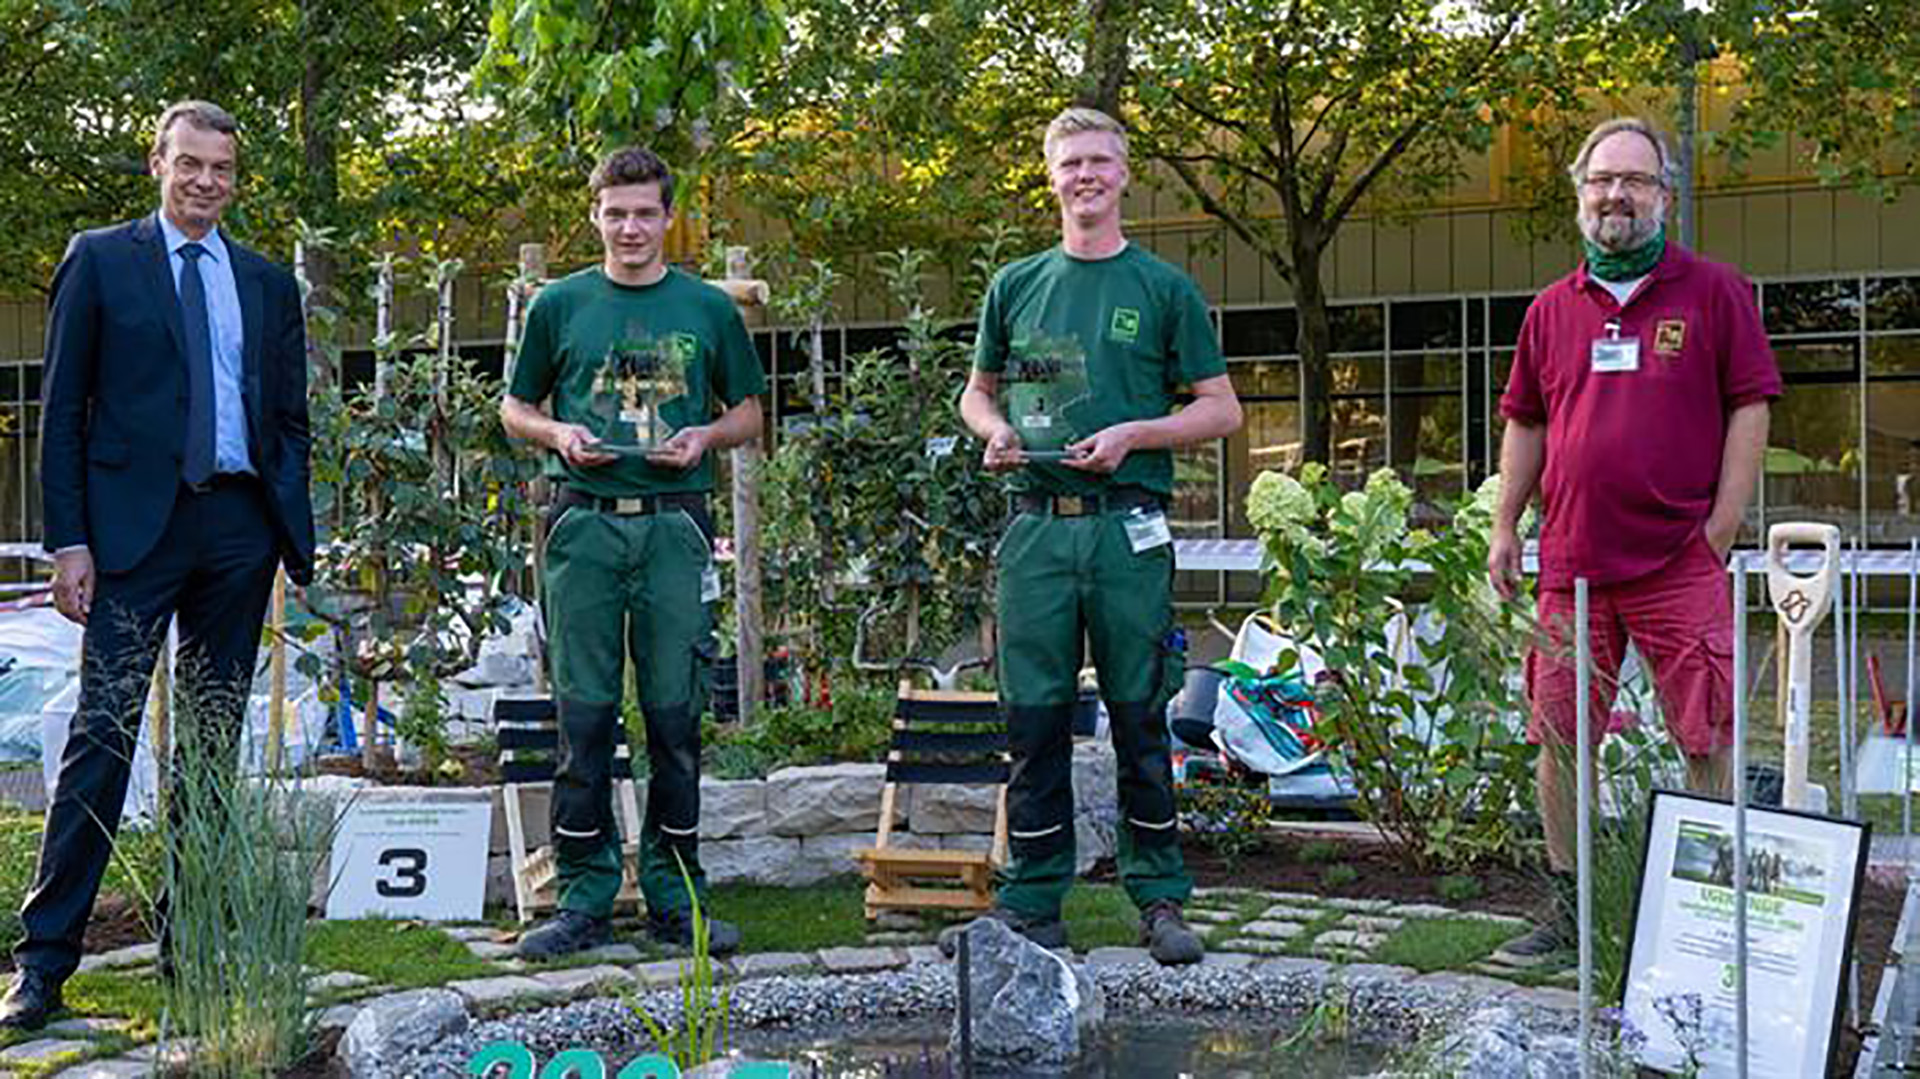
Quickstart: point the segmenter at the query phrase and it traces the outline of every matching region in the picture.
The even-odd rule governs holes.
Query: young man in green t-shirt
[[[1172,449],[1225,437],[1243,420],[1202,295],[1188,276],[1127,242],[1121,230],[1121,198],[1130,177],[1125,135],[1115,119],[1092,109],[1063,111],[1046,130],[1045,153],[1062,220],[1061,246],[1007,265],[995,276],[981,310],[973,371],[960,403],[961,417],[986,444],[983,464],[992,470],[1015,470],[1015,509],[998,554],[999,681],[1014,753],[1009,798],[1011,858],[990,913],[1047,947],[1065,943],[1060,911],[1076,867],[1070,728],[1084,637],[1090,643],[1116,751],[1122,816],[1117,857],[1124,887],[1142,913],[1141,940],[1162,963],[1195,963],[1204,950],[1180,913],[1192,888],[1179,849],[1165,708],[1184,671],[1184,644],[1172,617],[1173,551],[1164,510],[1173,487]],[[1193,402],[1173,412],[1176,390],[1189,386]]]
[[[546,542],[545,601],[561,742],[551,811],[559,890],[558,913],[519,942],[522,956],[548,959],[608,942],[610,911],[622,878],[621,843],[612,812],[612,750],[629,654],[635,670],[650,766],[638,870],[652,937],[682,946],[692,942],[690,881],[701,892],[705,881],[698,859],[700,723],[705,667],[714,642],[709,604],[719,596],[707,499],[714,483],[709,451],[722,451],[759,437],[764,375],[738,312],[724,292],[667,266],[663,241],[672,221],[673,178],[665,164],[649,150],[629,148],[607,155],[591,174],[592,215],[604,250],[603,263],[545,286],[532,306],[500,417],[508,433],[551,451],[559,492]],[[723,954],[739,946],[737,929],[708,915],[711,951]]]

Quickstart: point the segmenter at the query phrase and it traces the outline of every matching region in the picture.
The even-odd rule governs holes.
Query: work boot
[[[1068,942],[1066,926],[1060,918],[1032,918],[999,906],[993,906],[980,915],[978,919],[990,919],[1002,922],[1015,932],[1042,948],[1055,949],[1067,947]],[[951,959],[957,952],[959,938],[974,922],[968,922],[949,926],[941,931],[937,938],[937,944],[943,955]]]
[[[0,1029],[29,1031],[42,1029],[51,1014],[62,1007],[60,981],[33,967],[22,967],[0,1003]]]
[[[1152,902],[1141,913],[1139,936],[1140,943],[1147,947],[1152,958],[1163,965],[1183,965],[1199,962],[1204,954],[1204,946],[1199,936],[1184,921],[1182,904],[1169,899]]]
[[[694,928],[691,908],[655,912],[648,910],[648,933],[656,943],[691,949],[694,945]],[[741,943],[741,932],[732,924],[702,912],[701,920],[707,934],[707,951],[710,956],[725,956],[737,951]]]
[[[536,960],[553,959],[606,944],[611,940],[611,923],[609,918],[591,916],[582,912],[562,909],[546,922],[522,936],[517,947],[517,954],[522,958]]]
[[[1530,931],[1502,945],[1498,951],[1520,958],[1532,959],[1544,957],[1560,951],[1577,947],[1578,933],[1575,923],[1577,907],[1577,892],[1573,874],[1553,873],[1551,877],[1550,893],[1535,916],[1535,925]]]

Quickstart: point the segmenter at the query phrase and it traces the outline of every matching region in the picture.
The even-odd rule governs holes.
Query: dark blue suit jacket
[[[129,572],[155,547],[173,510],[181,479],[189,389],[181,315],[162,232],[153,216],[76,235],[56,273],[49,316],[43,389],[41,476],[47,550],[87,544],[101,573]],[[250,457],[268,491],[267,503],[289,577],[300,585],[311,580],[315,534],[308,488],[310,433],[306,395],[305,329],[298,285],[290,273],[227,238],[243,317],[243,391]]]

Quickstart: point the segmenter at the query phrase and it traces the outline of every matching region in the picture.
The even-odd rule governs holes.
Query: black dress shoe
[[[60,981],[41,971],[29,967],[20,969],[0,1005],[0,1028],[22,1030],[37,1030],[44,1026],[51,1013],[61,1008]]]

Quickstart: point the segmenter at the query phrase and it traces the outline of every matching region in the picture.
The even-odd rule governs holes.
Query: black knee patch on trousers
[[[1108,704],[1109,721],[1116,753],[1118,784],[1122,815],[1136,845],[1143,847],[1162,847],[1178,842],[1177,813],[1174,800],[1170,752],[1170,738],[1161,713],[1149,704]]]
[[[1010,706],[1006,707],[1012,762],[1008,788],[1010,848],[1016,858],[1041,857],[1061,851],[1073,838],[1074,812],[1072,785],[1072,705]]]
[[[559,747],[555,766],[551,817],[554,846],[563,855],[587,857],[615,836],[611,792],[615,724],[620,722],[617,706],[557,700]]]
[[[701,741],[698,719],[688,704],[644,707],[650,771],[646,809],[646,829],[669,849],[679,851],[690,860],[697,848],[699,817],[699,768]]]

